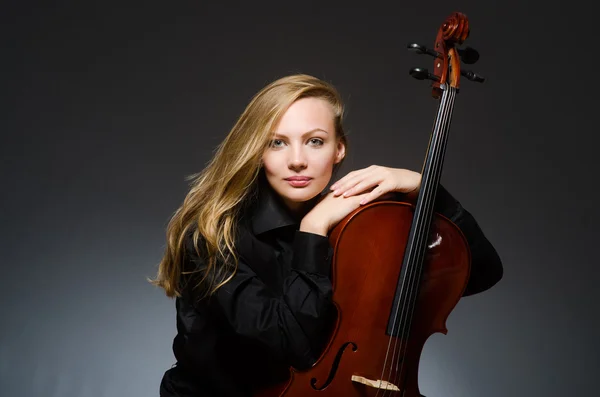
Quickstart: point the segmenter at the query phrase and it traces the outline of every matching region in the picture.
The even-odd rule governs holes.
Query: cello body
[[[333,297],[337,310],[337,318],[332,338],[311,370],[300,372],[292,369],[289,383],[262,392],[259,396],[386,396],[419,397],[418,378],[418,364],[422,349],[428,337],[435,332],[446,333],[445,321],[463,294],[468,279],[470,263],[470,252],[462,232],[448,219],[438,214],[434,217],[416,307],[417,311],[412,322],[410,344],[388,334],[387,328],[396,286],[399,278],[415,205],[408,202],[392,201],[377,201],[356,210],[336,226],[330,235],[330,241],[335,250],[332,265]],[[404,365],[383,365],[394,351],[404,357]],[[405,346],[402,352],[389,346]]]

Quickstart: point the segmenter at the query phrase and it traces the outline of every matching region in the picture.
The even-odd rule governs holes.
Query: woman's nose
[[[306,168],[307,164],[306,156],[305,155],[301,149],[295,149],[291,151],[290,159],[289,157],[288,162],[288,167],[291,169],[296,170],[300,170]]]

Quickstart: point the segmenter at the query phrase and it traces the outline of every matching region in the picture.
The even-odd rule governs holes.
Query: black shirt
[[[241,397],[251,396],[254,390],[285,380],[289,374],[289,365],[302,369],[309,368],[317,358],[329,335],[328,329],[333,308],[330,268],[333,251],[326,236],[298,231],[299,225],[270,187],[261,184],[258,201],[244,212],[239,225],[236,249],[239,256],[238,269],[234,277],[209,298],[198,300],[190,282],[176,301],[177,333],[172,347],[178,363],[165,372],[160,388],[161,397]],[[465,235],[471,250],[471,272],[465,295],[470,295],[491,288],[502,276],[502,264],[494,248],[486,238],[473,217],[444,187],[440,185],[436,198],[435,210],[453,221]],[[197,256],[190,232],[186,241],[186,269],[202,268],[205,262]]]

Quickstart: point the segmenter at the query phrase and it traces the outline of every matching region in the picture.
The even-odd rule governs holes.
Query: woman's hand
[[[302,231],[309,232],[326,236],[331,228],[338,223],[349,214],[356,209],[360,207],[360,201],[366,197],[367,193],[350,197],[336,196],[331,192],[322,197],[322,198],[304,217],[301,222],[300,229]]]
[[[363,205],[389,192],[395,192],[410,193],[417,190],[420,186],[421,180],[421,174],[410,170],[384,167],[375,165],[366,168],[350,172],[331,186],[334,196],[350,197],[364,192],[370,190],[359,203]]]

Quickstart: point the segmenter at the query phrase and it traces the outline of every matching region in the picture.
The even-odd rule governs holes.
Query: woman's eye
[[[312,138],[311,140],[310,138],[310,143],[315,146],[319,146],[323,145],[323,141],[321,139],[317,138]]]
[[[279,139],[276,139],[271,141],[271,147],[281,147],[283,145],[283,141]]]

